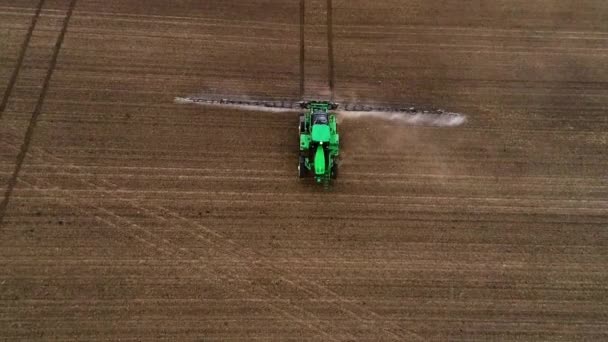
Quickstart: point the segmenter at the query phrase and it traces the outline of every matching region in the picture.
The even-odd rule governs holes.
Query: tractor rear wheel
[[[299,176],[300,178],[304,178],[306,176],[307,172],[306,164],[305,161],[305,157],[301,156],[299,158],[299,163],[298,168]]]
[[[336,163],[334,163],[331,169],[330,175],[332,179],[336,179],[338,175],[338,164]]]

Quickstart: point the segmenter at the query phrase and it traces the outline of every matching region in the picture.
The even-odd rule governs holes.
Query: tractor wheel
[[[299,163],[298,168],[299,176],[300,178],[304,178],[306,176],[307,172],[307,170],[305,162],[305,158],[302,156],[300,156],[299,159]]]
[[[304,115],[300,115],[299,122],[299,134],[303,134],[301,133],[305,132],[305,120]]]
[[[335,162],[331,169],[330,175],[332,179],[336,179],[338,175],[338,164],[336,163]]]

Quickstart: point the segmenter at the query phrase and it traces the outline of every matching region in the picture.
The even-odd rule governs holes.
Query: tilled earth
[[[431,1],[363,0],[333,1],[333,29],[327,34],[327,0],[296,0],[189,0],[171,1],[149,0],[0,0],[0,191],[0,340],[133,340],[208,341],[243,340],[390,341],[503,340],[598,341],[608,339],[608,44],[608,2],[599,0]],[[259,113],[173,103],[175,97],[206,93],[284,99],[327,97],[332,89],[336,100],[368,100],[438,107],[467,114],[468,122],[460,127],[407,126],[371,118],[342,119],[343,162],[339,178],[329,191],[297,178],[297,117],[292,113]],[[305,20],[303,41],[299,30],[302,14]]]

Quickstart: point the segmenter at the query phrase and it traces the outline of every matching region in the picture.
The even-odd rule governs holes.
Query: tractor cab
[[[312,120],[311,138],[313,142],[318,143],[323,143],[329,142],[331,135],[331,131],[329,126],[328,113],[326,112],[317,112],[312,115]]]
[[[313,125],[316,124],[328,124],[328,113],[319,111],[320,112],[317,112],[313,113],[312,117]]]

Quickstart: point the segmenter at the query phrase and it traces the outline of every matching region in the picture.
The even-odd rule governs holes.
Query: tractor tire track
[[[299,90],[299,98],[303,100],[305,93],[305,84],[306,80],[305,71],[305,56],[306,58],[305,49],[305,24],[306,26],[305,17],[305,13],[306,7],[305,0],[300,0],[300,9],[299,7],[300,14],[299,18],[300,34],[300,42],[299,49],[300,47],[299,64],[300,79]]]
[[[327,0],[327,40],[328,62],[328,84],[330,92],[330,101],[334,101],[335,97],[335,77],[334,60],[335,62],[334,52],[333,13],[333,0]]]
[[[46,0],[39,0],[38,4],[29,26],[24,40],[20,49],[19,54],[16,65],[14,67],[7,87],[0,103],[0,120],[1,120],[9,99],[12,93],[14,87],[16,83],[22,66],[25,58],[26,52],[37,23],[44,4]],[[1,224],[1,218],[0,221]]]
[[[2,201],[0,204],[0,228],[1,228],[12,193],[20,173],[25,157],[30,146],[38,118],[40,116],[45,97],[47,93],[53,73],[57,64],[57,60],[74,10],[77,0],[71,0],[66,14],[64,18],[62,27],[54,47],[49,67],[43,82],[39,97],[33,112],[19,153],[17,157],[16,165],[13,174],[10,179]],[[43,2],[39,4],[42,6]]]

